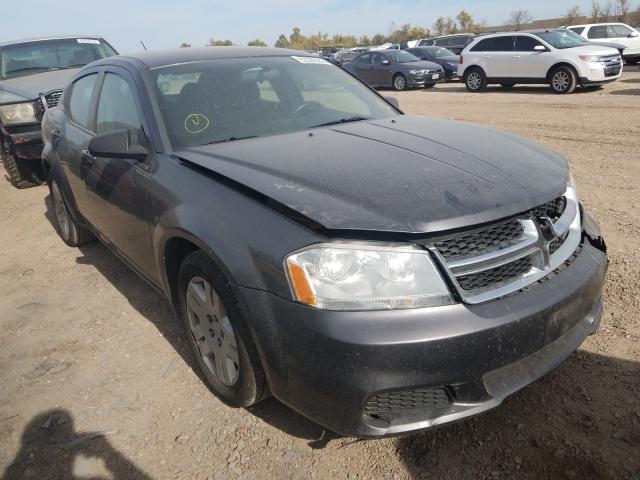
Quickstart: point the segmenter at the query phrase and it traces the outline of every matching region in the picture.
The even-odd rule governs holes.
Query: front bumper
[[[568,267],[534,288],[480,305],[459,305],[404,311],[349,312],[322,311],[290,302],[266,292],[235,287],[246,306],[272,393],[285,404],[326,427],[341,434],[363,437],[389,435],[427,428],[476,414],[499,405],[505,397],[537,379],[564,361],[598,326],[602,310],[601,296],[607,265],[606,254],[585,237],[580,253]],[[365,407],[372,396],[387,392],[399,392],[432,387],[444,388],[451,400],[446,406],[379,417],[365,415]]]
[[[7,144],[10,149],[10,153],[16,157],[21,159],[32,160],[40,160],[43,148],[43,144],[41,128],[40,124],[25,124],[16,126],[4,126],[0,127]]]
[[[432,85],[438,83],[442,81],[444,77],[444,72],[440,72],[435,74],[417,75],[411,75],[407,76],[407,85],[410,87],[421,87],[425,85]],[[437,75],[437,79],[433,77]]]

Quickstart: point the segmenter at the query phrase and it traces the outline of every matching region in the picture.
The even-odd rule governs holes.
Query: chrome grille
[[[515,218],[478,229],[472,232],[434,242],[431,250],[440,261],[464,302],[479,303],[503,296],[526,287],[544,277],[570,257],[579,246],[581,235],[580,213],[575,189],[569,188],[564,196],[535,208]]]
[[[40,103],[41,111],[43,112],[48,109],[57,106],[60,102],[63,91],[61,90],[54,90],[44,94],[40,94]]]

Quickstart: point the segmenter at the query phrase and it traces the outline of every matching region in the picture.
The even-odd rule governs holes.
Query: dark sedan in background
[[[211,47],[151,52],[96,61],[75,74],[59,106],[45,112],[43,163],[52,195],[57,230],[68,245],[78,245],[96,236],[168,299],[178,313],[197,363],[212,391],[228,405],[247,407],[272,394],[295,410],[340,433],[361,436],[387,435],[427,428],[486,411],[563,362],[598,326],[602,310],[601,294],[608,260],[597,226],[581,205],[565,159],[561,155],[512,135],[465,123],[405,115],[351,75],[321,58],[298,51],[265,48]]]
[[[405,50],[420,59],[438,64],[443,68],[445,76],[445,80],[450,80],[456,78],[459,65],[459,56],[447,49],[442,47],[431,46],[429,47],[417,47],[405,49]]]
[[[372,87],[390,87],[396,90],[419,87],[431,88],[444,79],[444,71],[441,66],[432,62],[426,62],[403,50],[381,50],[362,53],[349,62],[343,64],[342,67]]]
[[[42,142],[40,124],[44,113],[47,109],[57,105],[65,85],[79,68],[93,61],[118,54],[104,39],[96,36],[50,36],[4,42],[0,42],[0,155],[11,182],[16,188],[25,188],[41,184],[44,179],[41,170],[41,162]]]

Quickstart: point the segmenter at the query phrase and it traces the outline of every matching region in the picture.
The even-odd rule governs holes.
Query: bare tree
[[[582,16],[581,10],[579,5],[574,5],[568,9],[565,15],[565,24],[568,25],[572,25],[576,23]]]
[[[529,11],[525,10],[516,10],[511,13],[509,18],[507,22],[510,26],[514,27],[514,30],[521,30],[522,26],[527,24],[533,21],[533,17]]]
[[[465,10],[461,10],[456,18],[460,27],[460,31],[465,32],[470,31],[475,27],[475,23],[471,15]]]
[[[630,19],[631,5],[629,0],[616,0],[615,10],[615,14],[617,17],[618,21],[623,22],[629,22]]]

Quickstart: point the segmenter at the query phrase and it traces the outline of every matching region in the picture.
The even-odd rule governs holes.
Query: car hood
[[[446,62],[450,62],[458,64],[460,58],[461,57],[453,55],[455,56],[450,56],[438,57],[437,60]]]
[[[398,116],[391,119],[352,123],[338,126],[186,149],[175,153],[181,158],[232,180],[282,204],[328,229],[416,233],[439,232],[492,221],[526,211],[560,196],[566,189],[568,170],[564,157],[523,139],[501,132],[461,122],[410,116]]]
[[[593,41],[590,40],[586,42],[586,43],[597,46],[613,48],[617,50],[623,50],[627,48],[627,46],[625,45],[620,44],[611,42]]]
[[[576,52],[581,55],[610,55],[619,54],[618,50],[613,48],[596,44],[590,44],[577,47],[574,48]]]
[[[406,70],[415,69],[419,69],[440,70],[442,67],[438,64],[431,61],[422,60],[408,63],[397,64]]]
[[[0,90],[19,98],[12,101],[18,101],[21,97],[27,100],[37,99],[40,93],[46,93],[52,90],[58,90],[64,88],[69,80],[79,69],[65,69],[63,70],[56,70],[43,72],[15,78],[0,80]]]

